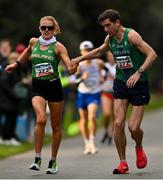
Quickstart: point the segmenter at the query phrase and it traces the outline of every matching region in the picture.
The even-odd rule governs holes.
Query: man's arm
[[[90,60],[95,58],[99,58],[100,57],[104,54],[109,50],[109,34],[105,39],[104,43],[99,47],[91,51],[87,54],[83,56],[80,56],[76,58],[72,59],[72,63],[79,64],[79,62],[86,60]]]
[[[133,31],[130,31],[128,36],[129,42],[138,48],[142,53],[146,55],[146,58],[144,62],[139,69],[140,70],[143,72],[149,69],[152,65],[155,60],[156,60],[157,56],[155,52],[152,47],[149,46],[136,31],[132,30]],[[141,73],[138,71],[137,71],[128,79],[127,84],[128,87],[133,87],[140,78],[141,77]]]
[[[155,52],[152,47],[148,45],[136,31],[132,30],[132,32],[131,30],[128,36],[129,40],[129,42],[137,47],[142,53],[146,55],[146,58],[144,62],[140,68],[144,71],[148,70],[156,59],[157,56]]]

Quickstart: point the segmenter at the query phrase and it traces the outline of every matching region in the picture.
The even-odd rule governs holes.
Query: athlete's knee
[[[141,130],[140,127],[135,126],[133,125],[129,125],[128,128],[131,134],[135,134],[139,132]]]
[[[41,127],[45,127],[46,123],[47,119],[46,121],[46,116],[43,114],[38,114],[37,117],[37,124],[41,126]]]
[[[54,132],[60,132],[61,130],[61,124],[54,124],[56,125],[51,125],[53,133]]]
[[[114,128],[116,129],[119,128],[117,129],[121,128],[119,129],[124,129],[125,125],[125,122],[117,120],[115,120],[114,124]]]

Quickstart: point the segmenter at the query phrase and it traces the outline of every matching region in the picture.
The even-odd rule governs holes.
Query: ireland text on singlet
[[[55,78],[57,78],[59,76],[58,69],[59,60],[55,52],[55,43],[51,44],[46,50],[42,50],[40,49],[40,45],[39,41],[37,41],[33,48],[31,57],[32,65],[32,76],[33,78],[37,78],[43,80],[49,80]]]
[[[115,59],[116,63],[116,78],[120,79],[121,81],[126,82],[130,76],[134,74],[140,67],[144,62],[146,57],[138,48],[131,44],[128,40],[128,34],[131,29],[127,28],[126,27],[124,34],[124,36],[121,42],[119,43],[116,41],[114,37],[112,37],[110,38],[109,47]],[[147,72],[145,72],[141,75],[140,80],[141,81],[146,81],[148,80],[148,76]]]

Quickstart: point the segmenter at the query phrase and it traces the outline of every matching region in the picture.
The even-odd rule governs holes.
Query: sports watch
[[[138,71],[139,74],[143,74],[143,72],[144,72],[142,68],[139,68]]]

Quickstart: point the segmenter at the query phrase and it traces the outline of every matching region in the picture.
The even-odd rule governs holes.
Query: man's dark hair
[[[119,12],[113,9],[107,9],[109,10],[105,10],[102,14],[99,15],[98,19],[98,23],[101,24],[103,20],[104,21],[105,19],[109,19],[110,21],[115,23],[115,22],[117,19],[120,20],[120,16]]]

